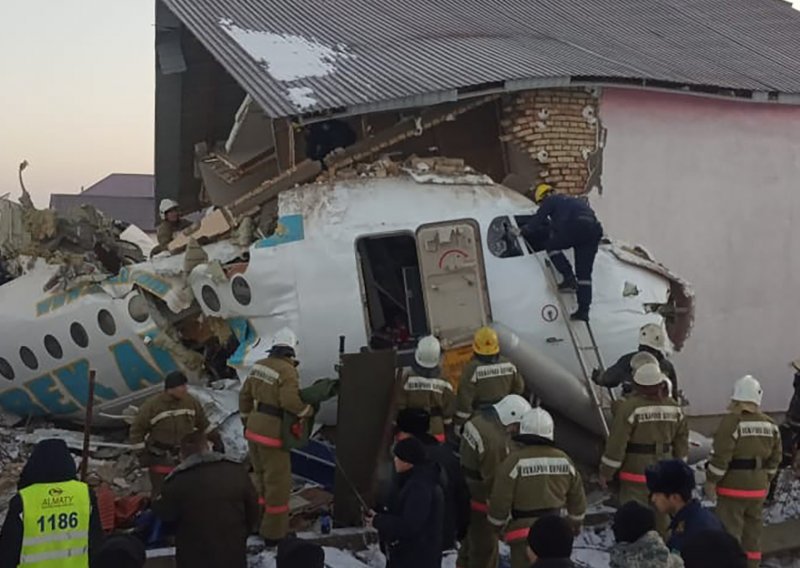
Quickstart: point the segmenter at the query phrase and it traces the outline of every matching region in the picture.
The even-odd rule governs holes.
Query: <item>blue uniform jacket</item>
[[[680,552],[684,544],[690,537],[699,532],[705,530],[714,530],[725,531],[719,519],[709,510],[703,507],[697,499],[692,499],[688,504],[675,515],[672,519],[669,529],[670,536],[666,544],[670,550]]]
[[[536,213],[530,222],[531,227],[536,226],[546,223],[548,219],[554,230],[559,231],[569,222],[580,217],[585,218],[595,219],[595,213],[591,208],[584,200],[561,194],[553,194],[546,197],[541,203]]]

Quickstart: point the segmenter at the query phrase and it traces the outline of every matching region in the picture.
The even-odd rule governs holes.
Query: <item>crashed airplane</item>
[[[597,255],[591,327],[568,319],[574,297],[556,293],[554,275],[544,252],[534,252],[515,230],[536,208],[527,198],[466,167],[437,168],[439,161],[414,159],[401,165],[385,161],[376,170],[356,176],[329,176],[280,192],[269,234],[260,234],[247,222],[202,246],[193,238],[183,238],[181,253],[174,247],[146,261],[124,264],[117,274],[86,273],[53,287],[64,267],[39,257],[25,261],[20,275],[0,287],[0,305],[4,321],[0,359],[0,409],[19,418],[43,415],[82,420],[89,397],[89,369],[96,369],[95,410],[97,420],[108,422],[160,389],[164,374],[180,368],[197,382],[237,375],[242,380],[251,364],[264,355],[272,334],[286,325],[298,333],[301,378],[305,383],[334,374],[340,355],[340,337],[350,351],[395,348],[400,354],[412,350],[415,338],[432,332],[443,341],[445,370],[457,381],[457,369],[469,356],[471,335],[476,328],[488,322],[499,332],[503,352],[522,369],[530,390],[568,426],[563,429],[575,441],[604,435],[609,397],[588,380],[592,370],[636,348],[639,327],[652,322],[664,325],[674,348],[681,348],[690,333],[694,302],[689,286],[642,250],[605,238]],[[317,421],[335,423],[335,406],[324,406]],[[223,211],[218,209],[207,214],[195,237]]]

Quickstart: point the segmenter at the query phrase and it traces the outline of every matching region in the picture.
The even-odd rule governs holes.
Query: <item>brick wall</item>
[[[502,141],[513,145],[535,163],[535,179],[531,180],[530,187],[542,182],[550,183],[560,191],[577,194],[592,190],[601,191],[600,178],[602,162],[603,129],[598,118],[598,97],[585,89],[551,89],[528,91],[513,95],[504,105],[502,125],[503,131]]]

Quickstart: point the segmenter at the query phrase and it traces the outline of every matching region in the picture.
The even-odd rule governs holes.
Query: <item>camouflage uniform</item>
[[[527,556],[527,538],[530,528],[537,518],[550,514],[561,514],[561,509],[566,508],[571,521],[577,525],[582,522],[586,508],[586,500],[581,478],[572,461],[563,451],[535,436],[524,435],[514,438],[523,445],[512,452],[499,466],[489,501],[489,512],[488,521],[498,530],[505,528],[505,541],[511,546],[511,568],[526,568],[530,565]]]
[[[647,466],[664,459],[676,458],[685,460],[688,456],[688,425],[682,409],[674,400],[666,397],[649,398],[636,393],[621,402],[616,409],[601,464],[600,474],[608,480],[619,469],[620,488],[619,495],[620,505],[632,500],[651,506],[644,473]],[[657,529],[663,536],[668,526],[667,515],[656,513]]]
[[[409,408],[426,410],[430,415],[430,426],[429,433],[442,443],[445,439],[445,426],[451,424],[455,409],[455,395],[452,385],[447,381],[437,377],[427,377],[419,376],[411,367],[403,370],[402,381],[402,389],[398,397],[398,410]]]
[[[164,479],[180,461],[180,443],[185,436],[197,430],[208,432],[209,423],[201,404],[193,397],[187,393],[183,398],[177,398],[163,392],[147,400],[138,411],[130,430],[130,443],[143,449],[140,458],[141,465],[148,468],[153,498],[159,494]]]
[[[457,562],[458,568],[496,568],[498,561],[498,543],[496,533],[487,519],[488,509],[488,500],[499,464],[506,458],[509,452],[509,437],[493,409],[486,409],[475,414],[464,426],[461,439],[460,454],[462,467],[470,493],[470,521],[467,535],[459,551]]]
[[[276,541],[285,537],[288,531],[289,517],[289,499],[292,486],[290,456],[282,441],[282,427],[286,412],[302,419],[313,416],[313,408],[301,400],[299,392],[299,378],[293,359],[271,356],[257,362],[251,370],[240,391],[240,413],[245,426],[245,437],[248,441],[249,454],[256,478],[256,486],[264,512],[260,533],[267,540]]]
[[[749,566],[759,566],[761,557],[760,540],[762,528],[762,510],[771,480],[776,474],[781,458],[781,441],[778,427],[772,419],[758,410],[757,406],[744,403],[733,403],[732,412],[723,418],[714,436],[712,453],[707,466],[707,481],[716,485],[718,500],[716,512],[728,532],[739,540],[748,557]]]
[[[525,386],[523,378],[514,364],[500,356],[492,358],[492,362],[483,362],[477,356],[468,363],[463,370],[458,389],[456,419],[459,424],[463,424],[471,415],[473,411],[484,406],[494,404],[510,394],[523,394]]]

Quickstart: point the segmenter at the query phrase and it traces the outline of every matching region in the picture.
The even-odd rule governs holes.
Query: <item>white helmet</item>
[[[531,409],[529,402],[519,395],[513,394],[506,396],[497,403],[492,406],[497,413],[501,423],[505,426],[520,422],[523,415]]]
[[[633,376],[634,383],[640,386],[655,386],[660,384],[667,379],[661,371],[659,364],[647,363],[637,369]]]
[[[529,434],[552,440],[554,439],[554,422],[552,417],[549,412],[539,407],[534,407],[523,415],[520,425],[520,434]]]
[[[642,366],[646,364],[652,364],[659,365],[658,359],[650,353],[645,351],[640,351],[633,356],[630,361],[630,366],[631,370],[635,372]]]
[[[645,346],[655,349],[664,354],[666,343],[663,329],[659,324],[650,323],[645,325],[640,329],[639,344]]]
[[[746,375],[738,380],[735,384],[733,394],[731,399],[734,401],[743,402],[751,402],[760,405],[762,400],[763,390],[758,380],[756,380],[752,375]]]
[[[297,337],[293,331],[287,327],[285,327],[276,332],[274,336],[273,335],[272,347],[283,346],[295,349],[299,343]]]
[[[176,201],[166,198],[168,199],[162,199],[159,205],[159,212],[162,219],[166,219],[166,213],[173,209],[179,208],[181,206]]]
[[[441,348],[440,343],[436,337],[429,335],[421,338],[417,345],[415,353],[415,361],[420,367],[428,369],[434,369],[440,364]]]

